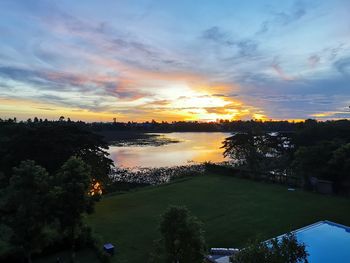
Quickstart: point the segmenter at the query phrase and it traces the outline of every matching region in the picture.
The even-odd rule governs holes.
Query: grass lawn
[[[56,263],[58,257],[60,258],[60,262],[63,263],[69,263],[71,259],[71,255],[69,251],[61,251],[63,252],[56,253],[46,257],[42,257],[38,259],[34,259],[33,262],[38,263]],[[77,262],[82,263],[99,263],[99,260],[95,252],[95,251],[89,249],[85,249],[77,252],[76,255]]]
[[[207,175],[201,177],[184,179],[170,184],[156,187],[149,187],[125,194],[104,197],[97,205],[95,213],[88,217],[88,222],[104,241],[114,243],[117,247],[117,255],[113,257],[113,262],[126,263],[133,263],[146,262],[154,240],[159,237],[158,228],[160,216],[169,205],[185,205],[198,217],[203,221],[206,233],[206,239],[209,247],[242,247],[248,240],[259,236],[263,240],[315,222],[326,219],[350,226],[350,200],[336,197],[327,196],[301,191],[290,192],[283,186],[261,183],[232,177],[215,175]]]

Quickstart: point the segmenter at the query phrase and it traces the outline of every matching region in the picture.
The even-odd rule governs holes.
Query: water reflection
[[[181,165],[191,162],[203,162],[205,161],[220,162],[225,160],[222,154],[224,150],[220,148],[224,139],[229,136],[229,133],[222,133],[218,132],[212,133],[200,133],[193,132],[189,133],[173,133],[165,134],[165,136],[182,141],[180,142],[156,147],[152,146],[122,146],[124,147],[111,146],[109,150],[110,156],[117,166],[130,167],[140,166],[141,167],[157,167]]]

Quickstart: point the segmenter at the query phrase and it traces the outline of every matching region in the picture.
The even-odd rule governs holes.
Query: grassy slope
[[[349,200],[299,191],[289,192],[282,186],[259,183],[226,176],[208,175],[203,177],[191,178],[170,184],[157,187],[151,187],[126,194],[106,197],[97,205],[95,214],[89,217],[88,220],[98,234],[107,242],[111,242],[118,246],[118,254],[113,258],[114,262],[145,262],[148,254],[152,247],[152,241],[159,237],[157,228],[159,223],[159,217],[169,204],[185,205],[198,217],[204,222],[208,246],[220,247],[241,247],[250,239],[259,235],[263,239],[269,238],[323,219],[333,220],[350,226]]]

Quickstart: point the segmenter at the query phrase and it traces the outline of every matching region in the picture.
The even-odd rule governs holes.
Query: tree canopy
[[[160,230],[162,237],[157,245],[160,247],[157,253],[161,253],[157,255],[158,259],[156,262],[180,263],[202,263],[205,253],[205,244],[204,235],[201,222],[196,217],[192,216],[188,210],[184,207],[179,207],[173,206],[168,208],[162,216],[162,219],[160,225]]]
[[[40,252],[53,242],[59,243],[63,240],[68,241],[72,251],[72,259],[74,259],[74,253],[76,244],[76,240],[85,234],[86,228],[83,221],[84,214],[93,212],[93,208],[96,198],[90,194],[91,178],[89,166],[84,163],[80,157],[70,157],[62,166],[59,171],[50,175],[44,168],[38,165],[33,161],[22,161],[19,166],[14,168],[8,184],[0,193],[0,231],[7,234],[2,241],[6,245],[7,249],[0,254],[0,261],[5,253],[12,255],[10,251],[17,252],[21,252],[28,262],[31,262],[31,254]]]
[[[305,246],[303,243],[299,243],[294,234],[289,233],[281,238],[280,239],[276,238],[266,242],[261,242],[255,241],[250,244],[232,257],[230,262],[237,263],[306,263],[309,261],[307,260],[308,254]]]
[[[6,178],[9,179],[12,171],[12,167],[16,166],[23,160],[33,160],[38,164],[45,168],[50,173],[56,172],[63,164],[67,160],[72,156],[80,157],[84,162],[90,165],[92,176],[106,187],[109,182],[109,174],[114,163],[109,159],[106,151],[108,144],[98,135],[78,123],[57,122],[32,123],[34,124],[14,123],[8,124],[0,123],[0,172],[3,172]]]
[[[14,171],[10,179],[9,185],[4,189],[1,198],[1,205],[0,212],[1,223],[10,229],[10,243],[14,248],[18,248],[22,251],[29,262],[31,262],[31,254],[34,252],[39,252],[51,241],[54,232],[52,226],[53,222],[49,220],[49,215],[52,211],[50,209],[50,185],[49,176],[46,170],[40,166],[36,165],[34,161],[22,161],[19,166],[13,169]]]

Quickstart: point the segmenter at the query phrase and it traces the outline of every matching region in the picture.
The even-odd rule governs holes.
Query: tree
[[[329,162],[331,169],[333,176],[334,174],[335,189],[337,192],[348,193],[350,192],[350,143],[343,145],[333,152],[332,158]]]
[[[264,157],[264,152],[262,148],[262,142],[260,136],[255,136],[250,132],[246,133],[236,133],[230,137],[226,138],[221,147],[225,149],[224,154],[225,157],[229,156],[230,158],[234,160],[240,165],[246,166],[253,175],[257,177],[257,174],[260,169],[259,168]]]
[[[256,177],[258,177],[259,173],[273,171],[284,172],[289,165],[294,147],[292,143],[292,140],[288,134],[280,133],[256,133],[248,132],[246,133],[236,133],[230,137],[226,138],[221,147],[225,149],[224,156],[228,156],[232,159],[239,165],[246,168]]]
[[[239,252],[231,257],[231,262],[236,263],[307,263],[308,252],[306,252],[306,248],[304,244],[298,242],[294,234],[289,233],[281,238],[280,239],[276,238],[271,240],[267,242],[260,242],[256,241],[250,244]]]
[[[305,187],[310,189],[311,187],[310,177],[316,177],[321,179],[334,180],[333,175],[330,170],[329,162],[332,157],[333,153],[340,145],[340,141],[335,140],[333,141],[323,141],[319,142],[314,145],[305,147],[306,146],[302,146],[298,148],[294,155],[294,160],[292,164],[293,169],[295,173],[304,179]]]
[[[16,166],[23,160],[31,159],[46,169],[51,174],[55,173],[63,164],[67,160],[74,155],[82,158],[84,162],[90,165],[93,177],[106,188],[110,182],[109,174],[113,165],[113,161],[108,158],[108,144],[102,140],[102,137],[89,131],[75,123],[59,122],[46,122],[36,125],[20,124],[6,125],[0,126],[0,169],[8,179],[11,175],[12,167]]]
[[[11,233],[9,242],[12,246],[20,248],[24,254],[28,262],[31,262],[31,257],[32,253],[41,251],[53,237],[53,228],[48,216],[50,211],[48,207],[49,201],[49,176],[46,170],[40,166],[36,165],[34,161],[22,161],[18,167],[13,169],[13,174],[10,179],[9,184],[3,191],[1,198],[0,218],[3,224],[11,230]]]
[[[162,216],[160,227],[160,230],[162,237],[158,244],[161,246],[158,252],[163,257],[160,262],[177,263],[195,263],[203,262],[205,251],[205,242],[201,222],[196,217],[192,216],[188,210],[184,207],[178,207],[174,206],[168,208]]]
[[[74,157],[70,157],[63,165],[58,173],[55,177],[54,198],[56,201],[57,206],[55,210],[55,213],[60,222],[60,225],[62,230],[71,242],[72,256],[72,262],[75,258],[75,251],[76,241],[83,227],[83,213],[92,213],[95,199],[89,194],[91,183],[90,168],[80,158]]]
[[[265,149],[265,153],[266,153],[265,157],[267,161],[266,164],[267,169],[270,171],[272,170],[280,172],[286,172],[290,166],[292,162],[293,156],[295,149],[294,138],[292,134],[288,132],[275,132],[273,133],[267,133],[264,135]]]

